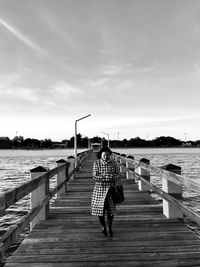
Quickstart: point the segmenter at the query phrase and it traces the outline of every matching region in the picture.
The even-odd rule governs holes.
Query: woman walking
[[[94,163],[93,168],[93,178],[95,182],[94,188],[92,196],[92,204],[91,202],[92,215],[95,215],[99,217],[99,220],[102,227],[102,232],[106,237],[109,233],[110,238],[113,236],[112,225],[113,220],[116,213],[116,206],[113,202],[111,194],[111,187],[114,187],[116,182],[120,179],[119,176],[119,169],[117,163],[111,159],[112,152],[108,147],[104,147],[99,151],[98,156],[99,159]],[[107,224],[106,222],[106,212],[107,213]],[[108,223],[108,232],[107,229],[107,225]]]

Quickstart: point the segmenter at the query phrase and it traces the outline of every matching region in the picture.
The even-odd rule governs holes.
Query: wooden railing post
[[[150,172],[145,169],[141,166],[139,164],[138,170],[138,174],[140,175],[146,180],[150,182]],[[138,187],[140,191],[149,191],[149,188],[148,187],[143,181],[139,180],[138,183]],[[150,161],[148,159],[144,158],[140,159],[139,163],[144,163],[150,165]]]
[[[162,190],[177,199],[182,199],[182,185],[168,180],[169,173],[163,173],[162,176]],[[175,206],[173,204],[168,202],[167,200],[163,199],[163,213],[166,217],[171,218],[183,218],[183,214],[182,211]],[[181,175],[181,167],[177,166],[173,164],[169,164],[162,167],[162,169]]]
[[[79,153],[76,159],[76,164],[75,165],[77,169],[76,171],[78,171],[80,168],[80,155]]]
[[[75,170],[75,158],[73,156],[69,156],[67,159],[68,159],[68,175],[71,171]],[[70,177],[68,178],[71,180],[73,180],[75,177],[75,173]]]
[[[134,164],[130,164],[132,163],[127,161],[126,164],[126,168],[127,168],[132,171],[134,172],[135,170],[135,169],[133,165]],[[135,179],[135,177],[134,173],[130,173],[131,172],[126,171],[126,178],[129,179]],[[134,160],[134,157],[130,155],[126,158],[128,158]]]
[[[30,208],[32,209],[36,207],[42,202],[45,197],[49,192],[49,181],[47,180],[46,182],[30,193]],[[46,220],[49,214],[49,204],[47,204],[32,221],[30,225],[30,226],[31,231],[37,223],[41,220]],[[40,175],[48,171],[43,167],[39,166],[30,170],[30,179],[33,180]]]
[[[124,166],[120,165],[120,172],[121,174],[123,171],[123,167]],[[122,164],[123,164],[123,161],[121,157],[119,160],[119,163]]]
[[[126,174],[126,168],[125,170],[126,162],[121,156],[120,159],[119,161],[121,165],[120,166],[120,173],[123,174],[121,175]],[[127,155],[121,154],[123,155],[120,155],[124,157],[125,156]]]
[[[66,169],[62,170],[64,171],[60,171],[57,175],[57,186],[64,181],[67,177],[66,173]],[[60,197],[61,194],[65,194],[65,193],[67,190],[67,181],[66,179],[65,187],[63,186],[57,193],[57,198]],[[61,159],[57,161],[56,160],[57,166],[58,167],[62,165],[68,163],[63,159]]]

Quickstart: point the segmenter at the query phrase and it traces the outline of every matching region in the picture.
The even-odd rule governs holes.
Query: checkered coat
[[[105,200],[107,194],[110,187],[115,186],[116,181],[119,180],[119,168],[117,164],[114,160],[105,161],[101,159],[95,162],[93,166],[93,180],[95,181],[94,188],[92,196],[91,205],[91,211],[92,215],[101,216],[103,215],[103,212]],[[108,199],[110,214],[112,215],[116,214],[116,206],[113,202],[111,195]]]

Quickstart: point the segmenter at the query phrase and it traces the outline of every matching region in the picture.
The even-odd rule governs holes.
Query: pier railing
[[[15,243],[18,237],[23,231],[26,228],[30,225],[30,230],[41,220],[47,219],[49,215],[49,203],[53,196],[57,194],[57,198],[61,194],[67,191],[67,184],[70,179],[74,179],[76,171],[79,169],[84,162],[89,156],[93,150],[88,150],[78,154],[76,159],[72,156],[68,157],[67,160],[62,159],[57,161],[57,167],[51,170],[47,170],[47,169],[41,166],[35,168],[30,171],[30,176],[31,180],[24,183],[12,189],[0,194],[0,216],[4,216],[7,209],[14,204],[30,193],[30,212],[21,219],[17,224],[10,227],[0,239],[0,252],[2,257],[11,244]],[[57,175],[56,187],[52,189],[49,188],[50,179]]]
[[[183,204],[182,192],[184,187],[188,190],[195,191],[198,195],[200,191],[200,182],[194,179],[188,178],[181,175],[181,167],[173,164],[169,164],[161,167],[155,167],[151,165],[149,160],[145,158],[140,159],[140,161],[136,161],[133,156],[129,156],[124,154],[113,153],[113,157],[119,164],[121,173],[126,173],[126,179],[134,179],[138,184],[139,190],[144,191],[149,191],[154,193],[158,195],[162,198],[163,204],[163,213],[166,217],[171,218],[183,219],[184,215],[188,217],[190,220],[200,224],[200,215],[198,214],[190,208]],[[162,188],[155,185],[151,182],[151,174],[158,176],[162,179]]]

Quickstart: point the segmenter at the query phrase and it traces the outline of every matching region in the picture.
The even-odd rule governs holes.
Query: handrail
[[[149,165],[143,162],[139,162],[133,159],[127,158],[124,156],[123,156],[116,154],[119,157],[123,159],[131,164],[136,168],[140,166],[141,166],[146,170],[152,172],[157,175],[159,175],[166,174],[168,180],[174,183],[181,184],[185,186],[189,189],[194,190],[200,190],[200,182],[196,180],[191,178],[185,177],[182,175],[181,175],[171,172],[165,170],[160,167],[156,167],[151,165]],[[120,165],[123,166],[123,164]]]
[[[7,208],[14,204],[28,194],[32,192],[44,184],[49,184],[49,180],[56,175],[64,171],[65,175],[63,181],[58,184],[54,189],[48,191],[43,200],[35,207],[30,210],[27,215],[23,216],[21,220],[16,224],[10,227],[0,239],[0,253],[2,257],[8,248],[16,239],[19,234],[24,230],[49,202],[52,197],[62,188],[63,188],[70,179],[76,172],[80,168],[83,163],[89,156],[93,150],[91,149],[82,152],[78,155],[77,159],[74,158],[69,162],[73,167],[76,160],[78,162],[77,167],[72,169],[68,170],[68,162],[67,162],[48,171],[27,182],[23,183],[15,188],[0,194],[0,216],[4,215]]]
[[[146,180],[140,176],[141,175],[135,174],[138,175],[140,180],[142,180],[145,184],[149,186],[154,193],[156,193],[164,199],[169,202],[176,206],[177,208],[181,209],[182,212],[194,221],[200,224],[200,215],[193,211],[189,208],[183,204],[182,203],[181,201],[170,195],[165,192],[156,186]]]
[[[181,175],[164,170],[162,168],[158,167],[154,167],[145,163],[141,162],[140,165],[144,167],[143,168],[147,170],[147,171],[151,171],[155,174],[160,174],[158,175],[166,174],[168,180],[174,183],[181,184],[185,186],[189,189],[194,190],[200,190],[200,182],[196,181],[196,180],[191,178],[185,177],[182,175]]]
[[[135,169],[141,167],[147,171],[149,172],[153,172],[153,174],[164,176],[164,178],[171,182],[175,184],[182,185],[183,185],[190,189],[190,190],[197,191],[200,189],[200,182],[197,181],[193,179],[185,177],[181,175],[165,170],[160,167],[155,167],[151,165],[149,165],[143,162],[139,162],[134,159],[127,158],[125,154],[121,155],[117,153],[113,153],[114,157],[117,161],[119,165],[120,166],[124,168],[124,170],[135,177],[135,180],[140,181],[146,185],[149,189],[158,195],[163,199],[170,203],[180,210],[183,214],[187,216],[193,221],[200,225],[200,215],[195,212],[182,203],[182,201],[167,193],[161,189],[157,186],[156,186],[135,171]],[[124,162],[127,162],[135,168],[130,168],[125,165]],[[118,162],[120,158],[123,162]]]
[[[64,185],[66,181],[65,181],[59,185],[47,195],[43,201],[37,207],[33,209],[26,215],[15,225],[10,227],[6,232],[0,239],[0,251],[4,253],[13,242],[14,239],[15,241],[17,237],[38,214],[45,206],[49,201]]]
[[[43,174],[32,180],[26,182],[14,188],[3,193],[1,193],[0,198],[0,215],[2,216],[7,208],[14,204],[21,199],[44,183],[49,180],[53,177],[58,173],[66,168],[66,164],[61,165],[63,166],[56,167],[53,169]]]

